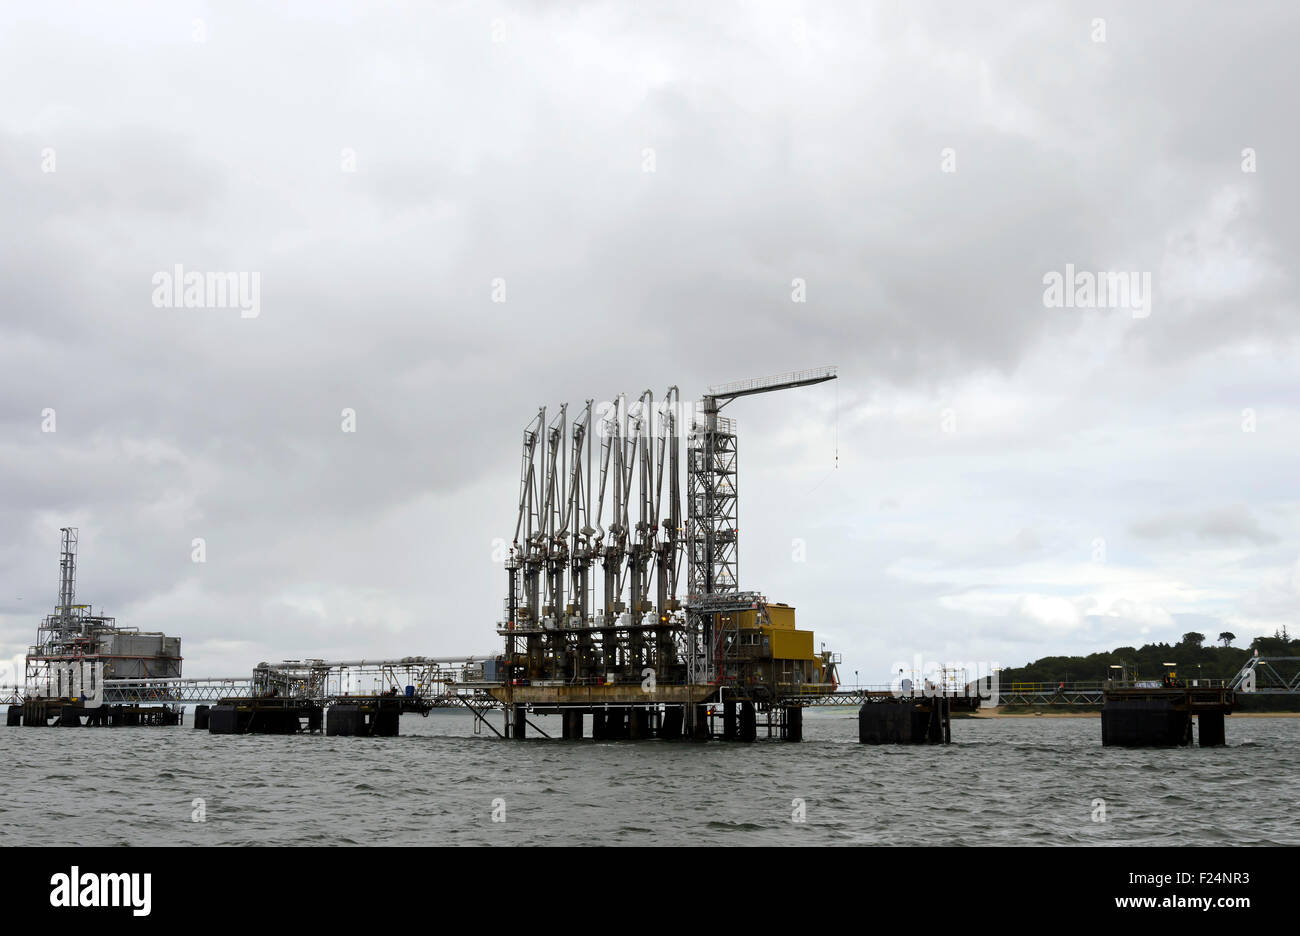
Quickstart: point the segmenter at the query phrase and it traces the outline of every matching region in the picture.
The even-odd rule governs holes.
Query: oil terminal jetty
[[[1093,688],[1018,689],[948,671],[889,687],[843,688],[837,673],[842,659],[796,621],[796,607],[739,584],[739,472],[737,423],[722,410],[747,397],[818,385],[837,378],[835,367],[825,367],[710,387],[700,400],[685,406],[675,385],[657,400],[652,391],[577,408],[539,409],[523,427],[518,494],[496,633],[501,650],[482,654],[331,661],[311,658],[258,664],[248,677],[189,678],[182,675],[181,637],[134,630],[77,602],[78,530],[61,529],[58,601],[28,651],[23,685],[1,690],[9,726],[180,726],[189,708],[193,727],[217,734],[320,732],[337,736],[397,736],[401,715],[457,706],[473,712],[475,729],[507,740],[550,736],[534,716],[559,715],[560,740],[716,739],[749,743],[761,736],[801,742],[804,709],[813,706],[856,706],[859,741],[870,744],[949,743],[953,715],[1008,698],[1101,704],[1102,744],[1130,746],[1222,745],[1225,720],[1250,674],[1214,685],[1158,685],[1119,678]]]

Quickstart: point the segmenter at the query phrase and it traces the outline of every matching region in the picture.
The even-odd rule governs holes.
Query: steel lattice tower
[[[692,600],[712,595],[735,594],[738,589],[738,469],[735,421],[719,415],[720,410],[738,397],[815,384],[836,379],[836,367],[824,367],[769,377],[751,379],[709,388],[703,398],[701,415],[694,420],[688,442],[688,520],[687,525],[688,593]]]

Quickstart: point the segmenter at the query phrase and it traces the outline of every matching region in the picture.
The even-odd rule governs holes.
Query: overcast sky
[[[80,597],[126,624],[182,636],[186,675],[244,675],[260,660],[496,652],[505,578],[492,545],[514,531],[521,429],[539,407],[678,385],[687,399],[722,381],[835,363],[838,382],[740,401],[741,585],[785,602],[867,682],[884,682],[900,660],[1004,663],[1231,630],[1241,644],[1284,625],[1300,633],[1300,414],[1297,288],[1300,7],[1292,3],[623,3],[311,3],[4,4],[0,16],[0,656],[18,660],[56,600],[59,526],[81,528]],[[159,307],[153,277],[180,264],[186,271],[258,273],[258,309]],[[1146,308],[1057,308],[1045,300],[1045,277],[1074,270],[1150,274]]]

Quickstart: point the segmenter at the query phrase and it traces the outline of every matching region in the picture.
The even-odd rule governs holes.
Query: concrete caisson
[[[1101,720],[1103,746],[1140,747],[1168,747],[1187,746],[1193,744],[1193,720],[1197,723],[1200,747],[1222,746],[1226,742],[1225,719],[1235,705],[1235,693],[1230,689],[1174,686],[1148,689],[1129,688],[1109,689],[1104,692]]]
[[[951,708],[947,699],[937,697],[922,699],[905,698],[866,702],[859,708],[859,742],[866,744],[899,744],[948,743],[950,739],[950,720]]]

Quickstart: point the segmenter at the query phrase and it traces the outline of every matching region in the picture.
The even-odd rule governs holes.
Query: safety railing
[[[802,383],[826,379],[836,376],[837,369],[833,365],[763,377],[751,378],[709,387],[707,395],[720,397],[751,392],[771,387]]]

